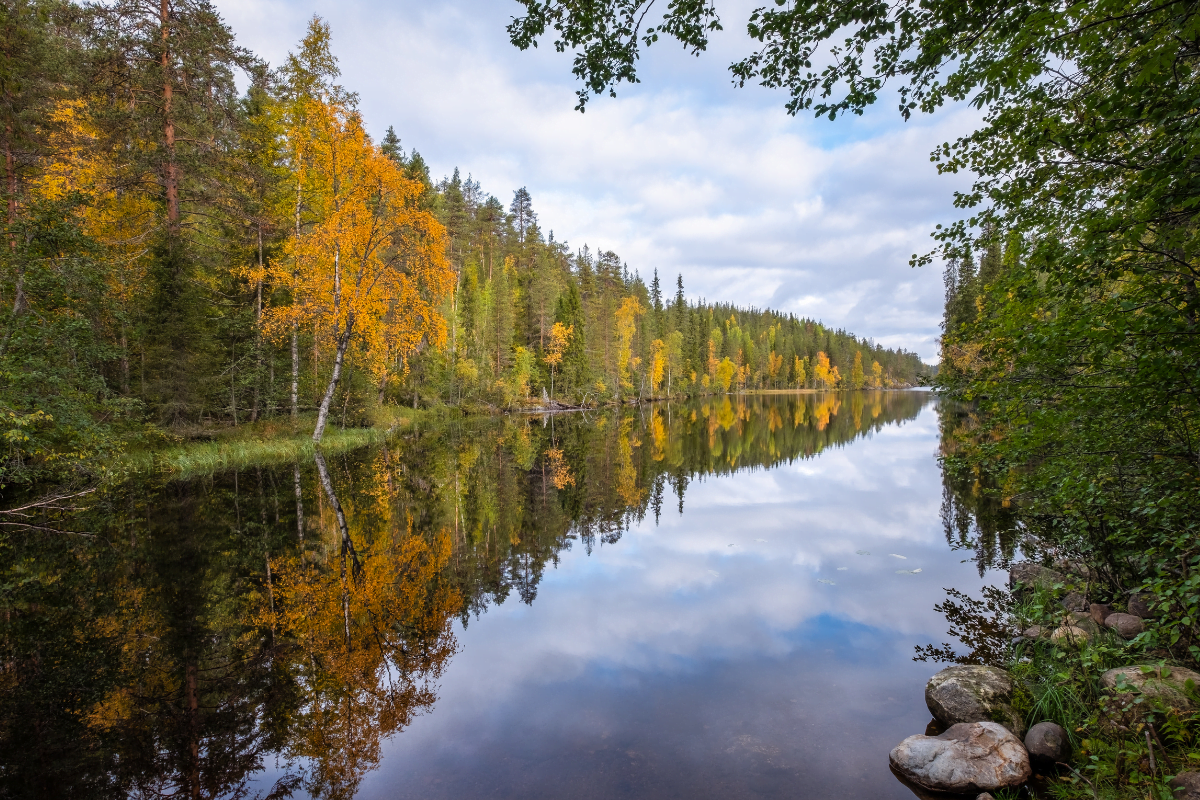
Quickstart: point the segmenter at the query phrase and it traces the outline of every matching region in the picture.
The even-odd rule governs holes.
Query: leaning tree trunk
[[[325,461],[320,452],[315,452],[314,457],[320,481],[334,509],[341,535],[341,574],[342,604],[345,640],[348,649],[350,645],[349,599],[347,577],[347,556],[352,562],[352,577],[360,575],[361,566],[349,532],[345,515],[338,499]]]
[[[319,407],[317,423],[312,438],[314,442],[320,443],[326,426],[330,406],[338,384],[346,350],[351,337],[354,322],[353,315],[347,319],[345,331],[338,341],[331,378]]]

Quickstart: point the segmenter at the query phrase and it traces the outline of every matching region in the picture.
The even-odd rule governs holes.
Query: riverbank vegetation
[[[329,27],[315,17],[298,47],[275,69],[241,46],[210,5],[200,0],[179,0],[152,6],[130,0],[94,5],[48,0],[17,0],[0,4],[4,229],[0,258],[0,430],[0,485],[87,477],[122,451],[153,449],[180,436],[312,414],[309,430],[318,441],[331,423],[360,428],[398,404],[486,410],[533,405],[545,396],[571,404],[599,404],[622,399],[765,388],[912,386],[927,370],[916,357],[795,316],[685,299],[681,276],[668,288],[647,265],[645,279],[613,252],[570,247],[546,230],[523,187],[507,205],[458,172],[437,182],[416,149],[405,150],[392,127],[378,141],[369,136],[354,92],[341,85]]]

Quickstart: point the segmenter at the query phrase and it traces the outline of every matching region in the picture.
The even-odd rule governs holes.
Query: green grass
[[[128,451],[108,467],[108,479],[118,481],[141,476],[162,475],[174,478],[188,478],[211,475],[225,470],[293,463],[310,459],[317,448],[311,438],[315,420],[315,414],[305,414],[293,424],[288,418],[269,420],[230,428],[187,431],[197,439],[188,440],[177,437],[166,445]],[[320,447],[321,452],[328,454],[349,451],[381,442],[398,429],[410,428],[419,423],[441,420],[448,415],[443,409],[416,410],[395,406],[370,409],[367,419],[371,426],[341,429],[334,423],[327,428]]]

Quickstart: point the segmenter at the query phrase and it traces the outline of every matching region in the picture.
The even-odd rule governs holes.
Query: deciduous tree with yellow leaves
[[[296,266],[296,294],[291,304],[274,306],[264,316],[264,325],[277,336],[290,333],[293,323],[309,328],[316,337],[333,345],[335,353],[332,371],[320,405],[312,440],[321,440],[349,346],[357,343],[357,355],[379,383],[385,383],[394,364],[425,340],[437,347],[446,339],[446,324],[437,306],[453,289],[454,274],[445,256],[445,229],[419,202],[424,187],[406,176],[368,137],[359,115],[337,101],[326,98],[310,100],[300,121],[287,134],[292,157],[316,223],[286,244],[287,257],[273,267],[281,284],[292,280],[293,262]]]

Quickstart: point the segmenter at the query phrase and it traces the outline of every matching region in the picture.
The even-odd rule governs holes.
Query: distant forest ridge
[[[447,349],[417,353],[405,385],[415,391],[435,391],[446,403],[488,397],[504,402],[518,402],[526,379],[534,392],[551,388],[551,365],[555,369],[555,395],[579,401],[631,394],[642,396],[755,389],[816,388],[880,388],[910,386],[934,371],[913,352],[889,349],[813,320],[768,309],[741,308],[726,302],[687,301],[681,274],[665,287],[656,268],[648,283],[613,251],[592,252],[586,245],[572,252],[567,244],[544,232],[527,189],[517,189],[508,207],[458,171],[434,184],[423,158],[415,150],[407,157],[390,127],[381,147],[415,179],[425,184],[433,213],[447,228],[450,258],[458,279],[458,294],[446,311],[456,329]],[[555,324],[571,332],[563,349],[561,363],[554,363]],[[533,356],[527,379],[520,364],[523,352]],[[518,380],[495,390],[515,368]]]

